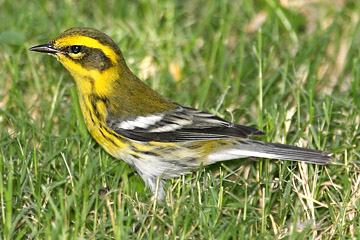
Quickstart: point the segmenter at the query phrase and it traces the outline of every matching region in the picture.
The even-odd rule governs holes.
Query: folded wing
[[[234,124],[212,114],[195,109],[180,106],[167,112],[145,116],[139,116],[132,118],[125,119],[120,121],[115,117],[108,116],[107,121],[107,126],[117,133],[133,140],[140,141],[176,142],[193,141],[209,140],[231,138],[247,138],[250,136],[264,135],[264,133],[254,128],[246,126]]]

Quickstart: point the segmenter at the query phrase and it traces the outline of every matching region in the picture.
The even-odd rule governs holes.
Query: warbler
[[[183,106],[166,98],[153,90],[134,75],[127,65],[122,53],[117,45],[109,36],[95,29],[84,27],[75,27],[65,31],[48,43],[32,47],[28,50],[46,53],[56,57],[71,74],[75,80],[82,112],[88,130],[94,139],[112,156],[123,160],[136,170],[156,197],[160,200],[164,198],[164,180],[190,173],[200,167],[221,161],[249,157],[256,157],[297,161],[301,161],[317,164],[327,164],[331,159],[331,154],[322,151],[302,148],[276,143],[269,143],[250,139],[249,136],[260,136],[265,134],[253,127],[235,124],[212,114],[196,109]]]

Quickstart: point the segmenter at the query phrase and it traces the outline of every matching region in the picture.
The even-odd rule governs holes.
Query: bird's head
[[[97,79],[97,75],[107,71],[114,67],[119,70],[126,70],[127,68],[122,54],[119,48],[111,38],[105,34],[95,29],[83,27],[77,27],[66,30],[57,37],[48,43],[32,47],[28,50],[46,53],[56,57],[70,72],[75,78],[88,78]]]
[[[66,30],[57,37],[48,43],[32,47],[28,50],[38,52],[47,53],[57,58],[71,74],[74,78],[77,85],[78,91],[81,95],[95,91],[99,95],[105,95],[114,91],[114,82],[122,80],[123,84],[129,84],[128,79],[132,74],[126,64],[123,56],[119,48],[111,38],[105,34],[95,29],[84,27],[77,27]]]

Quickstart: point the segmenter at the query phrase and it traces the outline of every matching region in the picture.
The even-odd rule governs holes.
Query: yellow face
[[[94,84],[99,86],[95,88],[99,94],[107,92],[109,86],[112,80],[118,77],[118,72],[127,69],[120,50],[114,42],[108,36],[101,32],[94,29],[86,28],[72,28],[62,33],[49,43],[40,45],[31,48],[29,50],[47,53],[57,58],[71,74],[74,78],[78,86],[79,92],[84,93],[89,92]]]

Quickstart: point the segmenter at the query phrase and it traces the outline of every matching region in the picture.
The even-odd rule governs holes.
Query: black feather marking
[[[93,124],[95,125],[96,124],[93,118],[92,113],[90,109],[88,109],[89,115]]]
[[[150,156],[159,157],[160,155],[154,152],[148,151],[143,151],[140,153],[145,154]]]
[[[112,143],[115,147],[119,147],[112,139],[106,136],[103,129],[100,129],[100,132],[103,137],[108,141]]]
[[[170,110],[169,112],[163,113],[158,113],[165,116],[162,119],[150,125],[146,128],[134,127],[134,129],[124,129],[120,127],[122,121],[134,120],[134,118],[121,120],[108,117],[106,120],[108,127],[118,134],[133,140],[146,142],[150,141],[165,142],[173,142],[196,141],[220,139],[233,138],[247,138],[250,136],[257,136],[264,135],[264,133],[255,128],[234,124],[212,114],[195,109],[178,106],[178,108]],[[171,126],[168,131],[162,131],[164,126]]]

